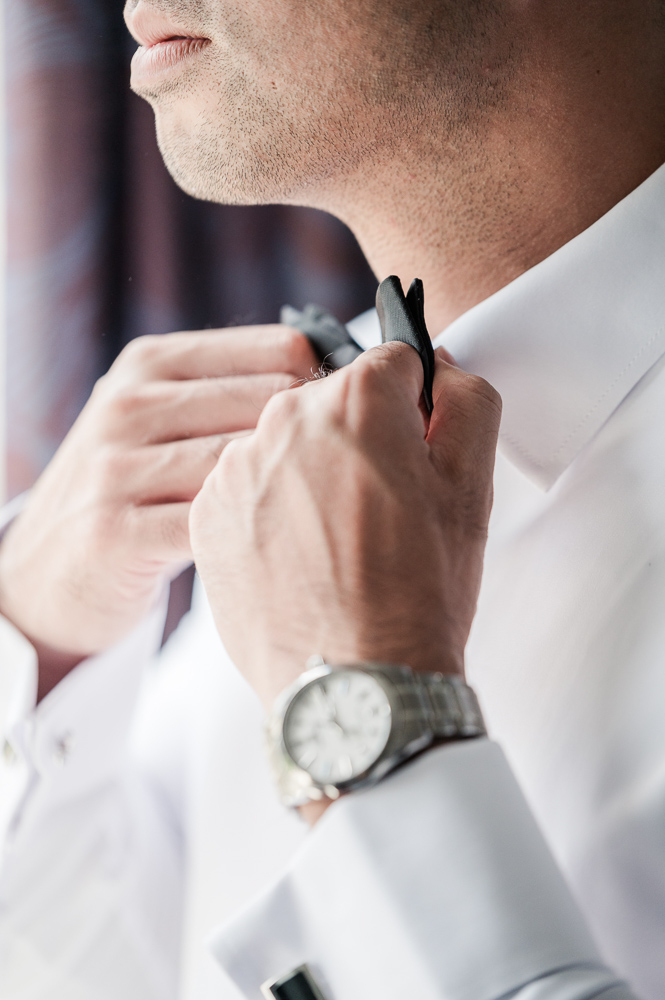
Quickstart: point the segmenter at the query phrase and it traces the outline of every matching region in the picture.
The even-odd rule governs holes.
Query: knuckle
[[[446,383],[443,389],[445,409],[450,417],[454,417],[469,429],[488,430],[498,429],[502,406],[500,394],[485,380],[479,376],[458,371]]]
[[[500,416],[502,408],[502,402],[500,394],[491,384],[481,377],[476,375],[467,375],[466,380],[467,387],[474,402],[496,416]]]
[[[389,356],[378,353],[378,348],[375,357],[359,365],[351,365],[341,371],[348,382],[349,389],[359,396],[361,400],[367,398],[372,398],[382,391],[385,384],[385,371]]]
[[[240,484],[245,480],[248,468],[251,463],[249,443],[249,439],[234,439],[226,445],[215,467],[205,481],[203,488],[199,494],[199,508],[213,501],[213,497],[217,500],[226,496],[237,496]]]
[[[334,375],[341,375],[334,387],[336,391],[331,397],[331,412],[355,427],[357,432],[362,434],[367,425],[375,424],[377,412],[383,412],[382,399],[386,391],[386,361],[378,356],[371,364],[351,365]],[[332,388],[334,379],[329,379]]]
[[[298,400],[295,392],[280,391],[275,393],[268,401],[261,415],[259,424],[264,426],[268,425],[273,426],[279,425],[293,417],[298,408]]]
[[[96,380],[90,395],[90,403],[94,406],[102,405],[108,396],[113,390],[112,369],[111,369]]]
[[[136,337],[125,346],[115,362],[115,366],[122,368],[143,368],[150,364],[162,345],[162,337],[153,334]]]
[[[269,400],[258,421],[254,438],[255,446],[260,453],[273,452],[284,445],[287,440],[291,440],[301,424],[301,407],[299,398],[300,392],[291,391],[277,394]]]
[[[113,423],[125,423],[130,422],[144,411],[148,401],[146,393],[141,385],[117,386],[106,402],[108,414]]]
[[[215,477],[220,478],[231,469],[237,467],[242,460],[243,452],[242,443],[242,439],[233,439],[227,443],[220,455],[220,458],[215,471],[206,480],[204,487],[204,491],[209,491],[212,487],[213,482]]]
[[[173,346],[170,338],[182,335],[166,334],[168,335],[146,335],[136,338],[128,343],[119,354],[105,375],[99,380],[100,394],[109,395],[117,392],[120,387],[149,382],[159,378],[159,363],[163,361]]]
[[[93,459],[92,475],[97,492],[101,497],[106,498],[121,491],[131,477],[132,473],[132,462],[129,453],[123,449],[115,447],[109,445],[98,450]]]

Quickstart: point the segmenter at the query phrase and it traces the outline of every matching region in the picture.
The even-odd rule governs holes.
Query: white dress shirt
[[[488,378],[503,395],[504,411],[484,583],[468,651],[468,677],[480,696],[492,737],[430,751],[374,788],[336,802],[311,832],[279,805],[262,751],[260,705],[223,653],[202,593],[160,657],[150,659],[159,633],[159,613],[113,650],[78,667],[33,710],[36,666],[32,648],[6,623],[0,627],[0,721],[7,740],[1,779],[4,859],[0,881],[0,996],[5,1000],[257,999],[261,981],[308,961],[329,1000],[495,1000],[511,996],[521,1000],[661,1000],[665,995],[665,478],[665,360],[665,167],[588,230],[452,325],[440,338],[463,366]],[[376,318],[366,314],[353,330],[368,346],[376,336]]]

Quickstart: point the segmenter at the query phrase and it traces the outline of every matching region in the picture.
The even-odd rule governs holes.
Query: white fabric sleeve
[[[331,806],[314,829],[286,872],[270,889],[212,935],[210,945],[219,962],[247,999],[259,997],[261,984],[306,962],[313,970],[327,1000],[405,1000],[492,1000],[514,997],[524,1000],[629,1000],[633,994],[603,964],[583,920],[531,814],[500,748],[487,739],[452,744],[426,753],[372,789],[347,796]]]
[[[0,769],[0,849],[0,996],[5,1000],[167,1000],[177,994],[182,878],[179,837],[166,820],[161,804],[128,756],[128,736],[145,668],[160,643],[165,609],[161,606],[128,637],[109,650],[84,662],[72,671],[35,707],[37,664],[31,645],[7,622],[0,618],[0,733],[4,747]]]
[[[27,787],[29,776],[29,768],[26,761],[20,759],[10,740],[10,735],[30,713],[34,707],[37,693],[37,658],[33,647],[4,617],[0,616],[0,743],[2,750],[0,761],[0,842],[4,842],[6,834]]]

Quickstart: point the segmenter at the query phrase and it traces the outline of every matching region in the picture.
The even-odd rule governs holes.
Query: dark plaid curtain
[[[187,197],[171,181],[158,155],[151,109],[128,91],[129,63],[133,47],[122,22],[122,0],[4,0],[7,88],[8,172],[7,372],[8,478],[10,496],[32,485],[78,413],[95,381],[127,341],[139,334],[274,321],[284,301],[300,307],[310,300],[323,305],[345,320],[371,306],[376,284],[351,234],[333,218],[310,210],[279,207],[242,208],[208,205]]]

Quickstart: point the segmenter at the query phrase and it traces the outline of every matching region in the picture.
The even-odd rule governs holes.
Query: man
[[[139,42],[132,86],[153,103],[163,157],[181,185],[195,195],[224,201],[301,203],[330,210],[351,224],[378,276],[423,277],[428,323],[469,376],[438,351],[431,417],[421,406],[422,370],[417,354],[404,344],[386,344],[330,377],[284,392],[316,363],[304,338],[284,328],[167,337],[133,344],[99,383],[83,415],[6,535],[0,554],[6,730],[3,996],[258,996],[260,984],[307,962],[330,1000],[378,997],[550,1000],[654,998],[663,996],[663,640],[662,390],[665,113],[665,14],[657,0],[572,4],[499,0],[466,4],[277,0],[140,2],[127,4],[127,23]],[[536,827],[497,744],[456,731],[371,787],[336,798],[341,780],[325,774],[312,786],[306,764],[282,777],[282,791],[314,827],[309,834],[278,802],[260,748],[261,711],[286,693],[295,714],[294,688],[311,655],[361,670],[336,674],[350,686],[384,664],[410,666],[408,685],[463,692],[464,653],[480,581],[499,402],[482,375],[500,388],[504,403],[494,517],[466,669],[541,827]],[[194,610],[168,646],[160,669],[140,674],[156,643],[162,583],[189,557],[191,543],[226,648],[254,692],[215,648],[205,606]],[[318,733],[354,739],[319,665]],[[317,734],[306,705],[294,746]],[[371,315],[353,329],[368,347],[377,338]],[[211,945],[217,964],[204,958],[202,936],[220,920]]]

